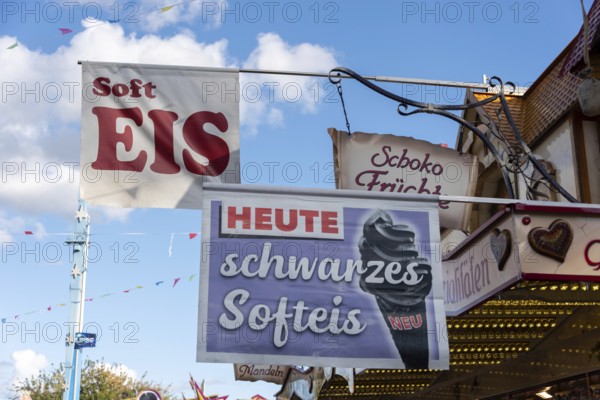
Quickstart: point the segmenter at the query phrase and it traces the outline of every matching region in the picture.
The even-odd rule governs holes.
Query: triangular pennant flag
[[[53,310],[52,309],[52,306],[48,306],[47,309],[49,311]]]
[[[190,240],[195,238],[198,234],[196,233],[189,233],[189,238]]]
[[[13,49],[17,47],[18,46],[18,42],[15,42],[15,43],[7,48],[8,49]]]
[[[63,35],[64,35],[74,32],[71,29],[67,28],[59,28],[59,29]]]
[[[173,7],[173,5],[169,6],[167,6],[160,9],[161,12],[166,12],[172,9]]]
[[[163,283],[165,282],[163,281],[159,281],[154,284],[157,286],[158,286]]]
[[[27,230],[23,232],[25,233],[23,234],[28,235],[33,235],[33,232],[29,230]]]
[[[107,297],[112,295],[112,293],[109,293],[102,295],[101,298]]]
[[[144,287],[140,285],[138,285],[137,284],[136,289],[141,289]]]
[[[178,282],[179,282],[181,278],[175,278],[173,283],[173,287],[175,287]]]
[[[198,385],[198,384],[190,374],[190,383],[192,387],[192,388],[195,392],[197,400],[207,400],[207,398],[204,394],[204,380],[203,380],[201,385]]]
[[[130,289],[126,289],[128,290],[123,290],[123,293],[129,293],[130,291]]]
[[[93,301],[93,298],[86,298],[85,300],[86,302],[90,302]]]
[[[195,274],[192,274],[188,279],[188,281],[191,281],[195,276]]]

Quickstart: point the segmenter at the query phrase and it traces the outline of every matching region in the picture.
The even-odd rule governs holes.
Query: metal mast
[[[70,273],[71,279],[69,288],[70,292],[70,307],[68,324],[69,330],[66,337],[65,380],[64,385],[63,400],[79,400],[81,373],[80,357],[82,349],[76,346],[76,334],[82,331],[84,311],[87,262],[89,239],[90,222],[85,203],[83,200],[79,200],[79,206],[75,216],[77,221],[75,232],[72,240],[66,241],[66,244],[73,245],[73,266]]]

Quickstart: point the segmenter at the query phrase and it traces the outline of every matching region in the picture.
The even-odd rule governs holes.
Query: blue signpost
[[[70,292],[70,310],[68,323],[69,329],[66,340],[65,380],[64,385],[63,400],[79,400],[81,372],[80,357],[82,348],[95,346],[95,335],[82,333],[85,297],[85,291],[90,222],[85,202],[79,199],[79,206],[76,215],[77,222],[73,239],[65,243],[73,246],[73,258],[74,262],[70,273],[71,279],[69,288]],[[90,338],[86,335],[93,335],[93,343]]]

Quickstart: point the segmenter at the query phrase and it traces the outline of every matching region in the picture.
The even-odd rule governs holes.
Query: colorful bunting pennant
[[[29,315],[42,312],[44,309],[35,310],[20,314],[17,314],[12,317],[12,319],[17,320],[22,316]],[[66,306],[66,303],[56,303],[58,304],[46,306],[48,307],[44,308],[49,312],[53,311],[53,307],[62,307]],[[126,289],[121,292],[126,294],[129,293],[133,290],[140,290],[145,288],[141,285],[136,285],[134,289]],[[178,277],[179,278],[174,278],[172,287],[176,286],[182,278]],[[103,298],[111,296],[118,293],[107,293],[100,296],[99,298]],[[0,320],[3,324],[8,321],[10,317],[2,317]],[[188,282],[191,282],[195,278],[196,274],[193,274],[188,277]],[[155,286],[159,286],[166,281],[162,280],[154,283]],[[85,302],[90,302],[94,301],[94,298],[85,298]]]
[[[60,32],[64,35],[74,32],[71,29],[67,28],[59,28]]]
[[[8,50],[16,48],[19,44],[20,43],[16,42],[14,44],[6,48],[8,49]]]
[[[198,233],[180,232],[103,232],[101,233],[90,233],[90,237],[113,236],[117,235],[126,236],[154,236],[162,234],[169,235],[180,236],[184,235],[192,239],[199,235]],[[73,232],[44,232],[44,237],[61,236],[67,236],[69,237],[73,236]],[[36,233],[31,230],[23,230],[25,231],[13,232],[2,232],[2,235],[33,235]]]

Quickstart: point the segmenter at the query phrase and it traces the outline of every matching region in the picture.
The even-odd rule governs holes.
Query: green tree
[[[165,387],[161,385],[145,380],[145,374],[139,379],[133,379],[124,372],[102,362],[86,359],[81,372],[81,381],[80,400],[106,400],[135,399],[138,392],[144,389],[153,389],[161,393],[163,399],[168,400],[176,399],[169,392],[169,386]],[[14,385],[12,390],[17,394],[28,392],[33,400],[62,400],[64,376],[64,370],[62,365],[49,371],[43,371]]]

